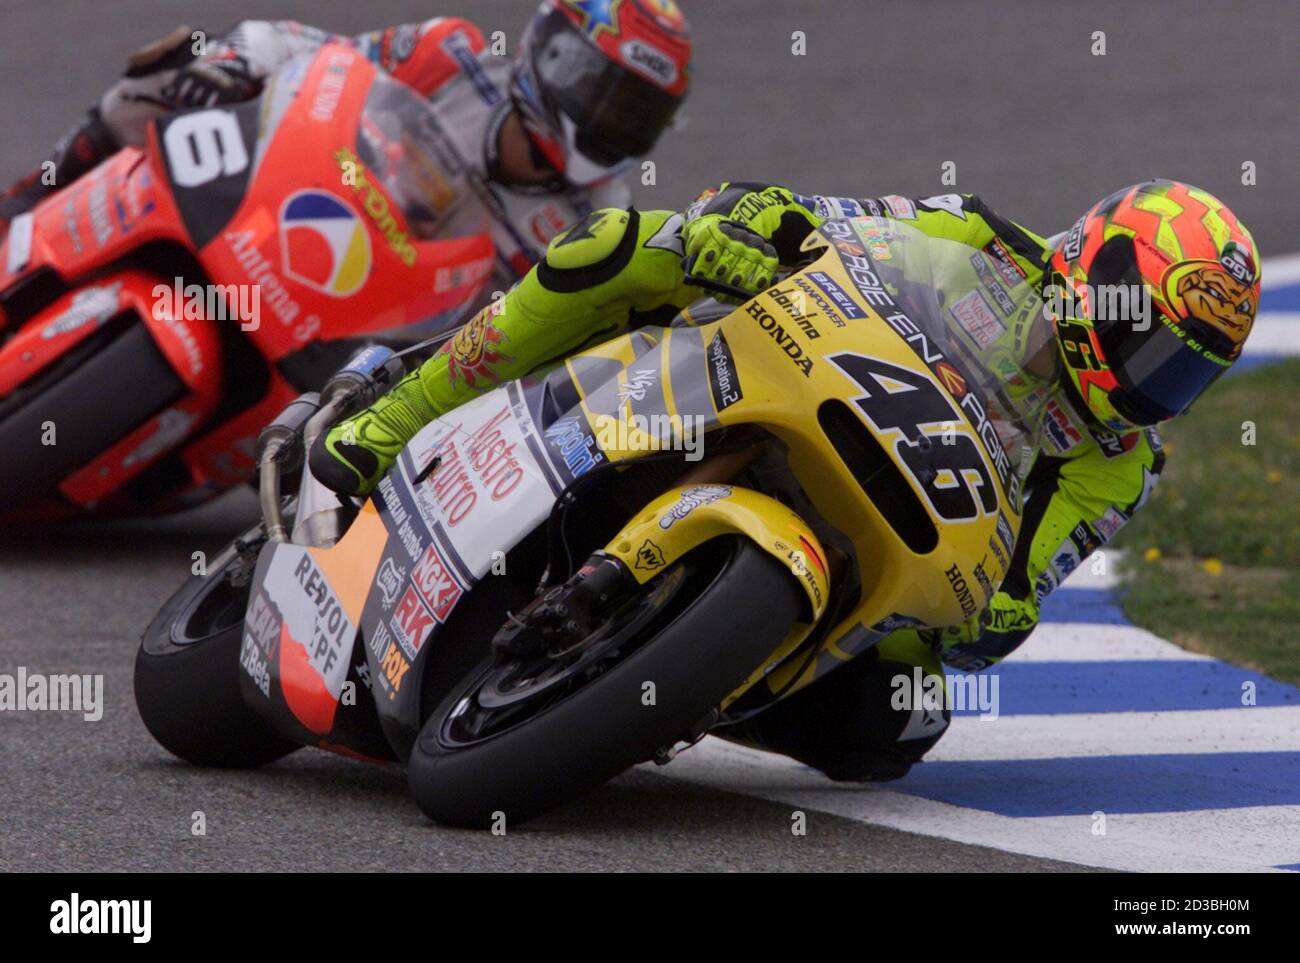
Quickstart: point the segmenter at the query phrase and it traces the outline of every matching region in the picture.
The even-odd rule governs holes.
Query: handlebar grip
[[[270,423],[263,428],[257,438],[255,450],[257,462],[261,464],[267,452],[272,450],[283,471],[292,472],[301,464],[304,453],[303,431],[308,421],[321,409],[321,398],[318,392],[309,392],[301,395],[292,402]]]
[[[354,391],[362,406],[372,403],[376,397],[399,379],[405,372],[405,367],[399,356],[390,348],[384,345],[372,344],[361,349],[327,381],[320,393],[325,400],[332,400],[347,391]]]

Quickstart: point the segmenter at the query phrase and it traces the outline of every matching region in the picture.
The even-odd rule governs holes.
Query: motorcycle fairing
[[[316,341],[444,319],[477,297],[493,268],[492,240],[467,212],[451,240],[428,241],[416,238],[407,210],[363,163],[356,166],[357,184],[349,186],[341,151],[361,152],[362,132],[374,120],[428,111],[427,101],[383,74],[349,47],[329,43],[314,54],[292,62],[269,78],[262,98],[242,104],[182,111],[148,126],[146,148],[124,148],[81,179],[38,204],[0,244],[0,354],[0,399],[64,359],[98,329],[113,306],[117,273],[149,251],[150,263],[178,264],[185,284],[211,284],[261,295],[257,325],[237,333],[239,353],[260,368],[256,378],[216,381],[209,398],[207,380],[218,373],[224,352],[211,344],[221,324],[209,316],[173,351],[177,338],[155,319],[155,283],[170,289],[176,279],[160,276],[140,289],[137,312],[193,397],[130,422],[127,433],[107,432],[98,458],[72,465],[58,496],[29,502],[20,511],[38,519],[76,513],[80,504],[105,514],[168,511],[197,503],[252,476],[252,445],[258,431],[298,393],[274,364]],[[352,280],[363,279],[359,288],[302,283],[286,269],[284,206],[305,192],[333,199],[368,244],[356,243]],[[168,458],[175,461],[133,492],[121,487],[133,476]],[[194,385],[190,346],[203,342],[203,388]],[[222,400],[238,401],[219,425],[207,422]],[[387,157],[400,171],[405,154]],[[188,268],[191,254],[204,270]]]
[[[850,539],[862,590],[857,605],[823,636],[811,665],[802,656],[766,666],[749,692],[732,694],[746,710],[832,670],[901,625],[940,626],[959,623],[975,591],[985,604],[1005,574],[991,543],[1013,543],[1021,519],[1014,475],[996,472],[989,434],[980,435],[973,406],[960,403],[965,394],[983,390],[965,359],[948,356],[929,340],[919,344],[904,306],[882,300],[863,271],[863,245],[829,245],[813,263],[716,322],[701,327],[644,328],[578,353],[547,373],[503,386],[438,419],[415,436],[367,504],[364,537],[350,532],[332,549],[311,549],[313,559],[338,553],[365,594],[354,636],[365,641],[365,674],[384,736],[398,758],[404,758],[419,728],[422,672],[455,608],[505,554],[546,518],[566,484],[603,462],[625,462],[682,441],[680,419],[692,415],[713,426],[761,425],[785,447],[790,468],[823,520]],[[968,516],[943,517],[934,489],[956,484],[955,478],[924,478],[899,469],[913,453],[907,443],[908,405],[924,397],[931,408],[942,398],[945,422],[922,426],[937,439],[939,429],[966,443],[972,509]],[[933,546],[914,547],[882,508],[884,466],[914,492],[916,508],[936,530]],[[884,462],[870,473],[856,473],[819,416],[827,404],[842,406],[858,434],[874,438]],[[872,398],[906,402],[897,425],[884,418]],[[665,430],[647,429],[655,415],[669,417]],[[772,508],[772,530],[790,522]],[[364,538],[364,558],[351,549],[353,537]],[[825,593],[826,581],[804,579]],[[635,566],[637,545],[626,554]]]
[[[295,78],[281,78],[260,111],[248,105],[202,111],[231,136],[245,129],[250,117],[273,121],[239,148],[249,167],[257,166],[242,200],[216,230],[195,235],[203,266],[211,276],[261,285],[265,321],[248,335],[271,360],[279,360],[309,341],[401,328],[439,316],[473,301],[491,275],[494,255],[491,238],[481,230],[438,240],[421,240],[400,201],[366,160],[359,140],[372,93],[380,91],[390,98],[416,100],[416,95],[384,76],[354,49],[326,43],[309,61],[292,100],[280,96]],[[346,257],[356,283],[341,286],[292,268],[286,237],[291,200],[309,194],[322,206],[331,208],[330,217],[362,232],[366,243],[354,242]],[[237,121],[221,123],[221,112],[232,112]],[[308,246],[307,262],[316,269],[315,254]]]
[[[82,276],[114,262],[142,244],[158,239],[181,240],[185,237],[165,186],[166,180],[141,150],[128,146],[58,194],[36,205],[31,212],[30,252],[22,260],[9,257],[10,237],[0,242],[0,297],[7,296],[20,280],[50,268],[67,278]]]
[[[411,440],[367,504],[387,533],[382,545],[362,566],[370,590],[356,626],[364,651],[367,678],[382,731],[398,758],[406,758],[420,725],[421,687],[410,680],[422,678],[428,654],[436,647],[455,607],[478,583],[499,570],[508,552],[547,518],[564,487],[606,457],[590,434],[577,379],[590,379],[597,367],[617,383],[627,383],[627,367],[599,349],[543,376],[510,383],[469,402],[425,427]],[[667,333],[664,328],[635,333],[612,353],[630,361],[653,352]],[[703,344],[692,331],[683,335],[696,342],[696,350],[681,356],[703,373]],[[350,553],[352,529],[335,547],[314,553]],[[574,455],[578,448],[591,457],[591,464],[581,463]],[[328,741],[343,745],[335,732]]]
[[[379,719],[399,756],[405,756],[419,728],[420,687],[405,682],[422,674],[427,653],[436,644],[457,602],[495,569],[500,571],[508,552],[547,517],[566,482],[550,455],[521,383],[514,382],[479,397],[425,427],[405,448],[392,471],[381,481],[371,501],[390,536],[373,574],[373,585],[361,620]],[[545,385],[535,382],[529,389],[537,406]]]
[[[524,537],[546,518],[565,483],[562,458],[553,453],[532,413],[545,405],[546,381],[533,381],[526,387],[517,381],[479,397],[427,426],[413,438],[341,540],[329,549],[272,543],[263,549],[253,581],[254,589],[246,615],[240,679],[246,700],[286,737],[331,750],[373,758],[406,758],[420,725],[421,677],[425,662],[457,604]],[[337,698],[347,681],[369,691],[350,706]]]
[[[280,734],[305,744],[379,760],[392,758],[375,722],[373,703],[362,690],[369,676],[366,664],[355,659],[358,626],[374,566],[388,536],[372,507],[366,506],[343,539],[335,548],[319,548],[272,542],[263,547],[256,567],[240,652],[240,683],[244,697]]]
[[[202,249],[226,226],[244,201],[254,174],[252,151],[259,142],[260,101],[255,100],[243,103],[177,112],[158,119],[149,133],[150,145],[162,160],[178,214],[196,250]],[[221,156],[221,163],[213,163],[211,174],[196,168],[195,157],[211,151]]]
[[[109,324],[128,314],[148,331],[178,385],[180,393],[163,408],[143,413],[140,422],[99,452],[88,452],[89,460],[74,467],[59,483],[59,492],[72,506],[98,506],[187,438],[217,406],[220,398],[224,363],[217,326],[204,316],[177,308],[174,299],[158,299],[158,288],[173,288],[160,277],[140,270],[128,269],[104,274],[96,284],[65,293],[0,347],[0,398],[15,390]]]
[[[889,297],[872,272],[880,271],[859,234],[876,241],[879,224],[833,226],[821,240],[822,251],[815,261],[718,321],[691,331],[643,329],[655,336],[657,357],[632,347],[629,335],[572,359],[565,365],[582,398],[581,411],[605,457],[615,462],[640,456],[652,441],[627,422],[644,412],[699,413],[702,407],[710,425],[763,425],[787,447],[789,467],[825,521],[851,538],[863,585],[859,606],[828,633],[812,669],[800,677],[801,685],[862,652],[899,625],[938,626],[957,624],[988,601],[1006,574],[1002,563],[1019,532],[1021,469],[1003,458],[1005,443],[988,423],[986,385],[973,372],[974,356],[953,353],[950,344],[936,339],[913,308]],[[840,405],[858,432],[871,434],[886,460],[902,467],[904,455],[916,455],[903,428],[871,421],[861,399],[893,396],[910,386],[942,407],[942,422],[920,427],[935,438],[931,451],[942,457],[954,449],[940,445],[939,428],[975,461],[958,469],[971,487],[973,510],[959,518],[939,514],[944,489],[960,485],[957,475],[943,476],[944,462],[928,457],[896,477],[915,493],[917,512],[930,517],[936,543],[929,546],[910,546],[877,504],[876,469],[855,472],[836,450],[819,415],[827,404]],[[880,259],[907,257],[898,240],[911,237],[914,247],[931,243],[912,228],[892,222],[883,231],[895,243]],[[800,666],[780,664],[762,687],[770,694],[783,688]],[[947,241],[955,250],[937,252],[969,272],[971,250]],[[624,370],[608,373],[606,360],[617,359]],[[924,488],[919,472],[931,472],[931,488]]]

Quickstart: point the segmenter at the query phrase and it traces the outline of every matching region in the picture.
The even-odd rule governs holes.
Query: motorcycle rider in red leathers
[[[468,20],[444,16],[348,38],[290,21],[242,21],[217,40],[184,26],[131,55],[126,72],[38,167],[0,195],[0,238],[13,218],[71,183],[125,145],[143,145],[148,121],[172,111],[243,101],[259,94],[266,79],[282,65],[327,43],[343,43],[358,49],[382,70],[429,98],[450,142],[449,162],[462,168],[441,172],[459,196],[440,204],[441,223],[417,226],[422,237],[435,238],[487,230],[495,244],[495,286],[507,290],[542,256],[550,240],[594,209],[629,205],[631,191],[619,178],[631,159],[649,153],[686,95],[691,47],[687,25],[673,0],[629,0],[616,4],[591,0],[543,0],[512,63]],[[428,319],[430,325],[452,319]]]

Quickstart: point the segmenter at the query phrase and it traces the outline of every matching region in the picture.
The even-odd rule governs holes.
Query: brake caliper
[[[567,652],[588,638],[641,592],[642,588],[621,560],[598,553],[592,556],[565,582],[542,592],[517,613],[513,613],[491,641],[494,659],[499,664],[520,659]]]

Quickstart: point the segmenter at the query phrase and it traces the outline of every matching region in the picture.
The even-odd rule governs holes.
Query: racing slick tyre
[[[240,690],[240,656],[244,615],[249,593],[248,584],[236,585],[228,575],[241,560],[234,558],[206,574],[190,578],[164,605],[143,634],[135,665],[134,688],[138,710],[149,732],[169,753],[196,765],[227,768],[252,768],[272,761],[300,748],[299,744],[278,737],[245,702]]]
[[[547,653],[527,661],[481,664],[453,688],[425,721],[408,762],[408,782],[418,805],[435,822],[458,827],[485,827],[500,812],[512,826],[545,812],[609,780],[631,766],[649,759],[708,722],[714,709],[771,655],[807,607],[804,593],[786,567],[745,538],[729,537],[708,542],[646,584],[629,612],[612,619],[563,654]],[[652,682],[654,700],[645,698]]]

